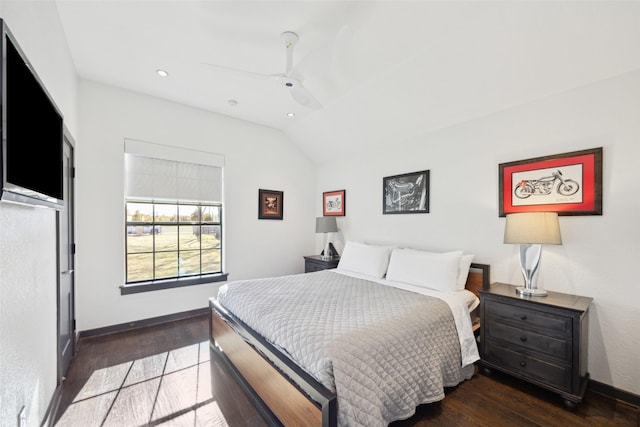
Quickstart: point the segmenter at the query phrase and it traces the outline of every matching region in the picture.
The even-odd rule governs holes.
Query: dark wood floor
[[[241,390],[227,372],[216,355],[210,356],[208,344],[208,320],[205,315],[147,328],[80,340],[77,352],[62,388],[60,407],[56,415],[56,426],[88,427],[115,426],[262,426],[266,424]],[[574,413],[565,410],[559,397],[554,394],[501,374],[495,374],[490,377],[477,373],[473,378],[448,391],[443,402],[420,406],[412,419],[391,423],[392,427],[425,426],[549,426],[640,427],[640,414],[636,408],[588,391],[583,402]]]

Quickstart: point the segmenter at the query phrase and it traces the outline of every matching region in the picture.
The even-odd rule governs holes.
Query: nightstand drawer
[[[319,271],[327,269],[325,265],[307,261],[305,264],[305,272],[312,272]]]
[[[491,316],[509,323],[516,327],[524,330],[535,331],[542,334],[552,336],[563,338],[572,338],[572,321],[570,317],[559,316],[549,314],[515,305],[509,305],[494,301],[487,301],[485,309],[486,315]]]
[[[539,381],[567,391],[571,391],[571,366],[557,365],[550,363],[489,343],[487,343],[485,350],[484,360],[490,363],[502,366],[508,369],[514,374]]]
[[[332,269],[336,268],[339,263],[340,258],[333,258],[325,260],[320,256],[305,256],[305,273],[315,272],[323,270]]]
[[[515,345],[548,356],[570,363],[571,362],[572,342],[570,339],[561,339],[539,334],[507,325],[498,321],[487,322],[486,329],[487,337],[491,340],[499,340],[504,342],[508,345]]]

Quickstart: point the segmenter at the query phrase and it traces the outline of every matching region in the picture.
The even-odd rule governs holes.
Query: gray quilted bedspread
[[[453,386],[473,375],[473,365],[462,368],[459,342],[453,316],[448,305],[442,300],[325,270],[308,274],[232,282],[221,288],[217,298],[222,305],[263,336],[329,389],[337,393],[338,424],[342,426],[386,426],[389,422],[411,416],[419,404],[444,399],[444,387]]]

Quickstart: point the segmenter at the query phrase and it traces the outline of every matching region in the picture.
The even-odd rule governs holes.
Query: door
[[[75,252],[74,235],[74,177],[73,142],[65,127],[64,138],[63,163],[64,209],[57,212],[59,275],[58,298],[58,378],[60,382],[64,379],[75,350],[75,318],[74,295],[74,256]]]

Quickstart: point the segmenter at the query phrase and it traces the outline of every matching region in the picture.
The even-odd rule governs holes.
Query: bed
[[[472,262],[473,256],[457,251],[438,253],[347,241],[338,268],[303,274],[231,282],[221,288],[217,296],[210,299],[210,344],[270,424],[290,426],[385,426],[391,421],[411,417],[418,405],[444,399],[444,388],[456,385],[474,375],[474,362],[479,358],[474,333],[473,313],[478,304],[478,289],[489,287],[489,266]]]

